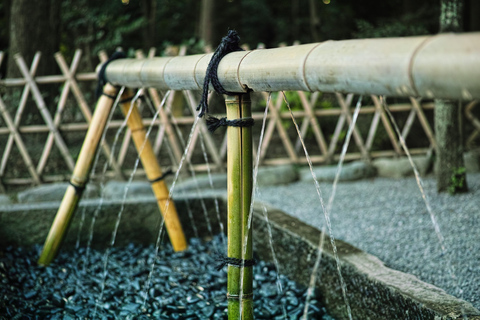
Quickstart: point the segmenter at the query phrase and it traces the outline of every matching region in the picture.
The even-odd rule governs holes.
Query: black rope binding
[[[173,174],[173,171],[170,169],[168,169],[168,170],[164,172],[161,176],[155,179],[151,180],[149,180],[150,183],[154,183],[162,180],[167,176]]]
[[[222,58],[229,53],[237,51],[244,51],[239,45],[240,38],[238,34],[235,30],[229,30],[226,36],[222,38],[221,42],[215,51],[208,65],[204,82],[202,96],[199,106],[197,107],[197,111],[201,110],[198,117],[203,117],[208,111],[208,91],[210,82],[217,93],[222,94],[232,94],[224,89],[221,84],[218,78],[217,72],[219,64]]]
[[[82,194],[83,190],[84,191],[86,187],[84,184],[83,186],[77,185],[70,181],[69,180],[69,184],[73,187],[74,187],[76,195],[77,194],[78,195]]]
[[[221,256],[223,255],[218,255],[216,259],[219,263],[216,268],[217,271],[220,271],[224,266],[228,265],[238,267],[250,267],[256,264],[256,261],[253,259],[249,259],[245,260],[236,258]]]
[[[215,130],[221,126],[243,127],[252,127],[254,124],[254,119],[252,118],[244,118],[231,120],[227,120],[227,118],[226,117],[218,119],[218,118],[211,116],[209,116],[206,120],[208,130],[213,133]]]
[[[112,55],[102,66],[98,74],[98,82],[96,90],[96,97],[97,101],[98,99],[101,95],[105,95],[113,99],[115,99],[116,98],[109,95],[104,93],[103,90],[104,85],[109,82],[107,81],[105,74],[107,65],[111,62],[118,59],[126,58],[126,54],[121,51],[117,51],[112,54]]]

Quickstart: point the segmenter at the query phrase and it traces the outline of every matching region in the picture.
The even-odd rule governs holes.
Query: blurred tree
[[[214,26],[213,22],[214,4],[215,6],[214,0],[202,0],[201,3],[200,17],[199,30],[199,37],[201,41],[203,41],[204,45],[208,47],[212,47],[213,26]]]
[[[311,36],[314,42],[319,42],[321,38],[319,34],[319,32],[320,22],[321,22],[317,12],[317,8],[316,1],[318,0],[309,0],[310,21],[310,28]]]
[[[60,46],[60,4],[61,0],[46,0],[42,1],[20,0],[11,0],[10,4],[9,31],[9,43],[6,76],[10,78],[23,77],[21,72],[14,58],[16,54],[20,54],[23,58],[29,67],[36,52],[39,51],[42,53],[41,59],[36,72],[36,76],[56,74],[58,71],[57,65],[54,59],[54,53],[58,51]],[[57,87],[53,85],[45,85],[42,89],[43,97],[47,107],[52,113],[55,109],[54,100],[58,93]],[[33,101],[29,101],[25,107],[26,123],[32,124],[42,122],[42,118],[37,109],[36,105]],[[7,105],[8,109],[13,112],[17,104],[13,101]]]
[[[53,54],[59,50],[60,42],[60,6],[61,0],[47,0],[43,1],[19,0],[11,0],[9,24],[9,54],[7,66],[7,77],[19,77],[21,74],[14,60],[14,55],[18,53],[22,55],[29,65],[34,55],[38,51],[42,51],[44,61],[38,67],[37,75],[53,74],[57,71],[56,64],[53,59]]]
[[[141,0],[139,2],[142,13],[145,20],[142,33],[143,41],[143,49],[147,50],[157,45],[156,31],[157,27],[156,25],[157,7],[157,0]]]
[[[468,18],[467,22],[466,31],[480,31],[480,1],[476,0],[466,0],[465,7],[467,8],[465,9],[468,14]]]
[[[146,38],[150,38],[150,36],[144,34],[148,28],[148,23],[143,14],[138,1],[134,1],[124,4],[120,1],[73,0],[62,0],[62,52],[68,55],[72,55],[75,49],[79,48],[83,50],[85,63],[84,65],[89,70],[93,70],[98,62],[96,56],[101,49],[105,50],[110,53],[114,51],[117,47],[122,47],[127,53],[129,48],[144,48],[144,42]],[[137,35],[141,31],[141,36]]]
[[[461,119],[462,119],[461,108],[461,103],[458,101],[452,101],[440,99],[435,99],[435,133],[437,144],[436,157],[437,155],[436,170],[437,189],[439,193],[447,191],[453,194],[468,191],[463,155],[463,143]],[[462,26],[463,0],[441,0],[440,32],[458,32],[462,31]]]

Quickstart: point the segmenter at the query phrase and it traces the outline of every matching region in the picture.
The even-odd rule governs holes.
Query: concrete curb
[[[347,295],[354,319],[462,319],[462,309],[467,315],[466,319],[480,320],[480,312],[469,303],[446,294],[443,290],[423,282],[413,276],[387,268],[379,259],[337,239],[336,243],[342,272],[347,286]],[[305,285],[309,284],[311,271],[315,260],[320,231],[300,221],[277,209],[268,207],[268,218],[271,229],[275,253],[280,265],[280,272]],[[19,246],[27,246],[43,243],[58,208],[60,202],[44,202],[46,203],[9,205],[0,207],[0,250],[8,245]],[[145,243],[153,243],[157,236],[160,215],[154,197],[145,197],[125,202],[116,245],[123,245],[130,242]],[[331,246],[326,244],[321,261],[316,286],[329,313],[337,319],[348,319],[337,272],[335,260]],[[211,210],[207,213],[212,224],[212,233],[218,233],[220,229],[214,202],[214,195],[204,198],[192,197],[175,199],[176,204],[185,232],[189,236],[211,237],[202,214],[195,214],[195,224],[191,223],[188,213],[188,207],[194,212],[201,212],[202,202]],[[103,201],[100,212],[97,217],[94,230],[93,243],[95,247],[105,246],[110,240],[114,223],[122,204],[118,201]],[[272,260],[269,238],[268,225],[263,215],[263,206],[256,204],[254,225],[255,235],[254,243],[256,255],[263,260]],[[89,230],[93,215],[99,207],[100,200],[83,200],[72,222],[71,228],[65,240],[65,249],[74,245],[77,240],[82,215],[84,215],[83,230]],[[226,212],[226,204],[224,191],[215,195],[218,199],[221,213]],[[80,234],[81,245],[87,245],[88,231]]]

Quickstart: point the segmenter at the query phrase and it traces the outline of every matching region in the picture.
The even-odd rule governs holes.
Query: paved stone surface
[[[468,174],[467,179],[470,189],[470,193],[454,196],[436,193],[435,179],[431,177],[423,179],[427,198],[433,210],[434,218],[430,215],[420,193],[414,177],[395,179],[378,178],[371,180],[339,183],[330,217],[333,236],[380,258],[388,267],[414,275],[426,282],[442,288],[452,295],[470,301],[478,310],[480,303],[480,234],[480,174]],[[260,199],[317,228],[325,228],[325,219],[313,181],[302,181],[285,186],[273,186],[260,189]],[[321,183],[321,189],[324,202],[328,202],[332,187],[331,183]],[[432,218],[437,221],[440,234],[436,233]],[[442,243],[447,251],[445,255],[441,248]]]
[[[12,203],[12,202],[9,196],[2,194],[0,194],[0,205],[7,205]]]
[[[376,169],[378,177],[396,178],[400,178],[414,175],[413,170],[410,163],[408,159],[404,157],[398,159],[386,158],[381,158],[375,159],[372,163]],[[429,169],[431,163],[428,157],[424,156],[413,156],[412,158],[419,172],[422,176],[426,175]]]
[[[299,174],[296,168],[292,165],[286,165],[282,166],[276,166],[259,168],[257,179],[259,186],[263,186],[282,185],[294,182],[299,179]],[[175,190],[187,192],[196,192],[198,187],[202,191],[211,189],[210,180],[207,174],[196,175],[195,179],[190,178],[176,184]],[[215,174],[211,174],[211,178],[213,186],[213,189],[227,189],[227,174],[217,173]]]
[[[133,181],[129,184],[124,181],[108,181],[103,192],[105,199],[122,199],[126,196],[128,198],[143,197],[154,196],[151,187],[150,183],[147,181]]]
[[[464,155],[464,159],[466,171],[471,173],[480,172],[480,149],[475,149],[477,150],[472,150],[465,153]]]

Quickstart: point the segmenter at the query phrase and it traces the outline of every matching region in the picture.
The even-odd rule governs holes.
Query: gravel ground
[[[31,249],[9,248],[0,253],[0,319],[149,319],[226,319],[227,302],[226,297],[226,285],[227,281],[226,268],[218,271],[214,253],[223,244],[216,238],[211,242],[205,243],[193,238],[188,250],[175,254],[170,247],[162,248],[157,258],[151,284],[145,291],[144,287],[153,261],[155,249],[151,246],[130,245],[123,248],[115,248],[110,251],[108,263],[108,274],[102,299],[99,299],[104,275],[104,252],[91,250],[87,260],[84,247],[73,251],[62,251],[53,264],[48,267],[39,267],[36,263],[41,247]],[[306,290],[284,276],[279,276],[283,289],[281,294],[277,293],[277,275],[273,266],[260,261],[254,267],[255,319],[298,319],[303,312]],[[314,319],[333,320],[313,297],[309,311],[309,318]],[[284,309],[288,316],[284,317]]]
[[[439,228],[447,254],[443,254],[439,239],[414,177],[399,179],[379,178],[354,182],[339,182],[331,214],[331,224],[334,237],[345,241],[363,250],[380,258],[388,267],[414,275],[426,282],[438,286],[450,294],[470,302],[478,309],[480,308],[480,173],[467,175],[467,181],[470,189],[469,193],[453,196],[446,194],[437,194],[435,180],[431,177],[423,179],[426,193]],[[325,222],[313,181],[299,182],[287,185],[261,188],[259,200],[266,202],[311,225],[321,229]],[[320,183],[325,204],[331,193],[332,183]]]

